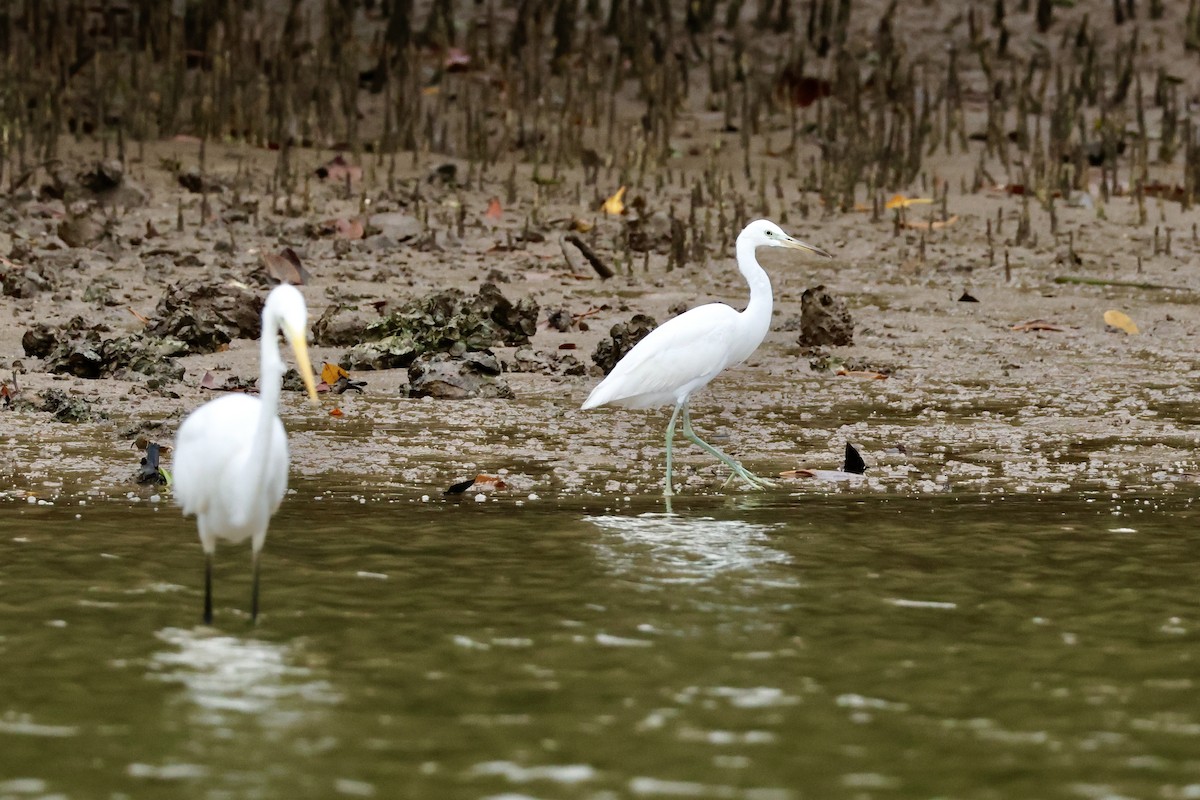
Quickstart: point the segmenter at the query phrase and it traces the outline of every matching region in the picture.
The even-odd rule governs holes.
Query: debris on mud
[[[362,333],[364,341],[354,346],[341,360],[342,366],[351,369],[383,369],[409,366],[421,355],[432,353],[449,353],[456,356],[494,346],[516,346],[526,344],[536,331],[539,309],[537,302],[528,296],[514,304],[503,296],[494,283],[484,283],[476,295],[468,295],[457,289],[443,290],[409,302],[397,311],[371,323]]]
[[[556,351],[552,353],[546,353],[535,350],[531,347],[521,347],[514,352],[511,361],[505,363],[505,370],[515,372],[568,375],[573,376],[580,376],[587,374],[587,367],[575,356],[569,352]]]
[[[631,349],[658,325],[651,316],[639,313],[634,315],[628,322],[615,324],[610,330],[610,337],[600,342],[592,355],[592,361],[603,370],[604,374],[608,374],[615,366]]]
[[[91,421],[104,416],[93,411],[91,403],[84,398],[56,389],[49,389],[42,394],[42,402],[38,409],[44,412],[51,413],[59,422],[74,423]]]
[[[205,353],[214,352],[235,338],[257,339],[260,333],[263,297],[247,288],[226,283],[189,282],[175,284],[169,287],[157,305],[154,324],[146,331],[151,335],[176,338],[183,341],[192,353]]]
[[[335,303],[329,306],[314,323],[312,327],[314,342],[319,345],[336,346],[350,346],[362,341],[368,326],[380,320],[380,314],[373,308],[365,310],[353,304]]]
[[[841,299],[829,293],[823,285],[804,290],[801,299],[801,317],[800,334],[797,340],[799,344],[810,347],[821,346],[844,346],[853,344],[853,323],[845,302]]]
[[[159,379],[176,380],[182,378],[185,370],[172,357],[187,354],[187,347],[177,338],[140,335],[103,339],[100,334],[108,329],[101,325],[91,326],[78,315],[61,327],[56,328],[40,323],[27,330],[21,339],[25,354],[43,359],[48,372],[91,379],[103,377],[126,377],[131,371]]]
[[[510,387],[499,377],[501,370],[499,362],[492,352],[485,350],[468,352],[461,358],[456,358],[446,352],[418,358],[408,369],[411,396],[428,396],[447,399],[486,398],[510,398],[514,396]]]
[[[30,298],[42,292],[51,290],[54,286],[51,276],[47,274],[44,265],[34,265],[20,266],[13,264],[0,273],[0,291],[4,295],[20,299]]]
[[[167,477],[160,465],[160,459],[161,453],[164,448],[157,443],[146,441],[144,449],[146,454],[141,458],[139,469],[135,476],[136,482],[140,484],[163,485],[168,483]]]

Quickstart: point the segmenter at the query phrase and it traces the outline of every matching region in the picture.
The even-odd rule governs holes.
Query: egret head
[[[268,296],[263,316],[265,322],[274,322],[292,348],[297,361],[297,367],[311,401],[315,403],[317,399],[311,363],[308,356],[307,343],[307,308],[304,298],[297,288],[289,284],[281,284],[273,289]],[[274,336],[274,331],[263,329],[262,336]]]
[[[746,239],[755,247],[781,247],[804,250],[828,258],[832,258],[830,254],[819,248],[790,236],[774,223],[768,220],[761,219],[752,222],[747,225],[739,236],[739,240]]]

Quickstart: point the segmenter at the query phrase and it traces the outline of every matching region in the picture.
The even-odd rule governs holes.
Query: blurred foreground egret
[[[673,439],[677,420],[682,412],[684,436],[729,466],[735,475],[754,488],[764,488],[774,484],[756,476],[727,455],[701,439],[692,429],[688,404],[690,396],[727,368],[741,363],[755,351],[769,330],[773,298],[769,277],[756,260],[758,247],[781,247],[804,250],[829,258],[829,253],[791,237],[769,220],[756,220],[745,227],[736,240],[737,266],[750,286],[750,302],[741,313],[725,304],[713,303],[700,306],[662,324],[640,341],[591,392],[581,408],[588,409],[607,404],[633,408],[650,408],[674,403],[674,410],[666,431],[666,472],[664,495],[673,495],[672,477]]]
[[[307,307],[299,290],[285,283],[270,291],[263,310],[260,350],[259,397],[234,393],[209,402],[192,412],[179,427],[174,452],[174,493],[185,515],[195,515],[206,560],[204,622],[212,622],[212,560],[218,538],[238,543],[251,538],[253,573],[251,619],[257,618],[259,590],[258,556],[265,540],[269,521],[286,494],[288,465],[287,436],[277,413],[285,366],[277,343],[280,330],[294,349],[300,374],[310,398],[316,402],[314,380],[307,352]]]

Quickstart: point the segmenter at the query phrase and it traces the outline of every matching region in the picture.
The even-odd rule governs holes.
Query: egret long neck
[[[739,269],[750,287],[750,302],[741,314],[741,321],[747,333],[743,343],[745,352],[740,354],[739,362],[748,357],[759,345],[769,329],[773,306],[773,294],[769,277],[756,260],[756,245],[745,236],[739,236],[736,245],[736,255]]]
[[[273,438],[272,433],[277,415],[284,368],[278,345],[279,320],[270,308],[263,314],[263,326],[260,336],[260,349],[259,416],[252,445],[252,463],[261,470],[267,465]]]

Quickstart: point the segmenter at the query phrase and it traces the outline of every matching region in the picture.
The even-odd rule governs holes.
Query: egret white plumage
[[[259,397],[233,393],[204,404],[185,419],[177,432],[174,454],[174,493],[185,515],[195,515],[206,560],[204,622],[212,622],[212,562],[218,538],[237,543],[250,539],[252,546],[253,583],[251,609],[252,618],[257,619],[259,591],[258,555],[265,541],[270,518],[278,508],[287,490],[288,456],[287,436],[277,413],[285,366],[280,354],[277,335],[282,332],[295,353],[298,369],[310,399],[316,401],[315,384],[307,352],[307,308],[303,297],[296,287],[285,284],[275,287],[268,296],[261,317]]]
[[[647,408],[675,404],[666,432],[666,475],[663,495],[673,495],[672,476],[673,439],[677,420],[682,413],[684,436],[729,466],[733,473],[754,488],[765,488],[774,484],[753,474],[729,456],[700,438],[692,429],[688,406],[689,398],[727,368],[744,362],[757,348],[769,330],[773,301],[770,279],[755,258],[758,247],[780,247],[804,250],[829,258],[829,253],[792,237],[768,219],[748,223],[736,240],[737,266],[750,287],[750,301],[742,313],[722,303],[704,304],[662,324],[640,341],[592,391],[581,408],[588,409],[607,404],[633,408]]]

